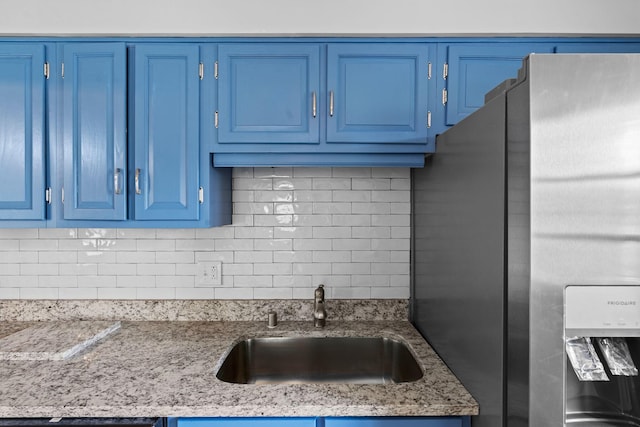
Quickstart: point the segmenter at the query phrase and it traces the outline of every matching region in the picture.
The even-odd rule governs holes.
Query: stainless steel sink
[[[222,381],[231,383],[250,384],[279,383],[355,383],[374,384],[412,382],[424,376],[422,370],[407,346],[400,341],[381,337],[368,338],[352,337],[288,337],[286,338],[251,338],[242,340],[234,346],[226,357],[216,375]]]

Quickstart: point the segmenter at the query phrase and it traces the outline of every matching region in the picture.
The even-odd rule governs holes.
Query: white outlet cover
[[[218,261],[209,261],[205,262],[199,262],[197,266],[196,285],[201,286],[220,286],[222,282],[221,279],[222,274],[221,269],[222,262]]]

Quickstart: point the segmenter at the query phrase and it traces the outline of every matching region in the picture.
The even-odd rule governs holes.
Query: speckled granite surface
[[[75,321],[54,321],[33,324],[26,328],[11,333],[0,339],[0,360],[66,360],[85,350],[119,329],[122,324],[118,321],[95,321],[91,322]]]
[[[64,361],[28,361],[0,360],[0,417],[151,416],[393,416],[472,415],[478,412],[477,404],[408,321],[370,321],[350,322],[330,319],[326,328],[316,330],[311,321],[297,322],[281,321],[276,329],[268,329],[264,321],[198,322],[123,322],[120,329],[76,356]],[[242,337],[267,336],[301,336],[384,336],[402,339],[410,346],[425,371],[423,378],[413,383],[389,384],[308,384],[246,385],[223,383],[215,377],[216,370],[231,345]],[[18,322],[0,322],[0,333],[26,325]]]
[[[0,417],[193,416],[394,416],[474,415],[478,412],[477,404],[408,321],[408,300],[327,300],[329,319],[326,329],[315,329],[311,320],[312,300],[196,301],[61,301],[0,301],[0,345],[19,342],[23,351],[35,348],[42,352],[57,352],[88,334],[78,335],[78,330],[95,331],[121,320],[119,329],[66,360],[0,360]],[[409,345],[425,372],[423,378],[413,383],[393,384],[297,384],[245,385],[224,383],[214,376],[226,353],[240,338],[260,336],[385,336],[401,339]],[[276,329],[266,327],[267,312],[276,310],[280,323]],[[38,330],[51,333],[29,333]]]
[[[0,301],[0,321],[94,320],[166,321],[243,321],[266,320],[269,311],[275,310],[280,320],[302,321],[312,319],[312,292],[308,300],[8,300]],[[364,320],[408,320],[408,300],[326,300],[329,319],[337,319],[349,321]]]

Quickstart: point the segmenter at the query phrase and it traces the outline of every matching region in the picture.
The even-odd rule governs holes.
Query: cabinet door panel
[[[133,174],[135,198],[135,220],[197,220],[199,216],[198,185],[199,179],[199,46],[186,44],[172,45],[139,45],[135,47],[135,148]]]
[[[328,46],[327,69],[328,111],[327,142],[410,143],[426,143],[428,131],[427,126],[427,113],[428,99],[427,88],[429,49],[426,44],[333,44]]]
[[[468,417],[456,417],[453,416],[449,417],[329,417],[325,419],[325,427],[467,427],[469,423]]]
[[[241,45],[219,45],[219,126],[218,139],[220,143],[319,143],[319,122],[318,111],[320,72],[320,49],[318,45],[296,44],[241,44]]]
[[[123,43],[79,43],[64,45],[65,76],[63,81],[64,115],[64,186],[65,192],[64,219],[126,220],[126,48]]]
[[[219,418],[170,418],[168,423],[169,427],[316,427],[316,418],[310,417],[235,417],[229,418],[221,417]]]
[[[44,115],[45,101],[45,78],[43,74],[43,68],[45,60],[45,49],[43,45],[7,44],[0,45],[0,219],[33,220],[45,218],[45,200],[44,196],[45,180],[45,119]]]
[[[502,82],[507,79],[516,77],[524,57],[533,52],[553,52],[553,46],[549,44],[502,44],[496,43],[491,45],[483,44],[476,44],[454,45],[448,47],[448,64],[446,116],[446,125],[453,125],[483,105],[485,94]]]

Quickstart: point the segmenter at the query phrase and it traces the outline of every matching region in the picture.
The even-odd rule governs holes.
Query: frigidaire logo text
[[[633,300],[610,300],[606,302],[608,305],[623,306],[633,306],[637,305],[637,301]]]

